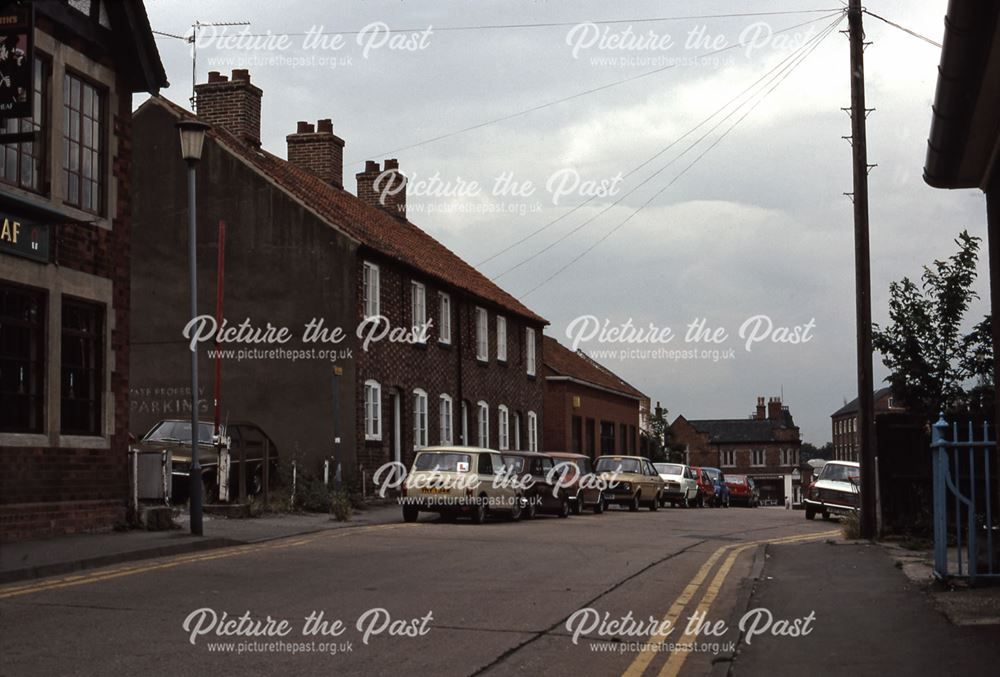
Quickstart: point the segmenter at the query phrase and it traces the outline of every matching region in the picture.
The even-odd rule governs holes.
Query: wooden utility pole
[[[868,177],[869,166],[867,161],[865,88],[863,56],[865,48],[861,0],[849,0],[848,11],[851,79],[851,108],[853,163],[853,188],[855,247],[858,397],[858,426],[861,472],[861,537],[869,539],[877,536],[876,502],[877,480],[877,458],[874,437],[871,294],[869,235]]]

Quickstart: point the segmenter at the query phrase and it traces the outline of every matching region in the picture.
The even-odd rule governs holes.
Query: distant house
[[[834,460],[859,461],[860,443],[858,429],[858,418],[859,406],[858,399],[856,398],[831,414],[832,428],[832,440],[834,452]],[[905,408],[898,406],[894,398],[890,386],[875,391],[873,395],[875,417],[888,412],[899,413],[905,412]]]
[[[755,411],[749,418],[727,419],[688,420],[681,414],[670,426],[672,442],[685,446],[687,463],[694,466],[717,467],[726,473],[747,475],[754,478],[760,490],[762,499],[781,503],[789,496],[798,501],[799,483],[794,474],[798,466],[801,442],[800,433],[787,406],[777,397],[772,397],[765,403],[765,397],[758,397]]]
[[[642,423],[643,406],[648,410],[648,397],[581,351],[573,352],[554,339],[545,335],[542,372],[545,382],[543,442],[543,449],[547,451],[567,451],[586,454],[592,458],[608,454],[639,454],[639,434]]]

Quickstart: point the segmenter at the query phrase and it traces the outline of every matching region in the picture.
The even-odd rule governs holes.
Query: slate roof
[[[208,134],[230,152],[254,167],[325,220],[366,247],[450,285],[464,290],[505,310],[541,324],[548,324],[547,320],[532,311],[445,246],[414,224],[367,204],[351,193],[326,183],[311,173],[263,149],[251,147],[219,127],[212,127]],[[163,97],[153,97],[142,105],[160,104],[179,117],[198,119],[194,114]]]
[[[689,424],[700,432],[708,434],[710,443],[739,443],[779,441],[775,435],[776,430],[786,429],[796,427],[789,411],[783,411],[781,421],[759,420],[751,418],[741,419],[687,420]]]
[[[645,395],[606,368],[580,352],[575,352],[565,347],[552,337],[543,336],[543,363],[554,375],[569,377],[620,393],[631,398],[646,399]]]
[[[831,417],[835,417],[859,411],[859,398],[854,399],[830,415]],[[891,387],[886,386],[873,392],[873,401],[876,402],[882,398],[891,394]]]

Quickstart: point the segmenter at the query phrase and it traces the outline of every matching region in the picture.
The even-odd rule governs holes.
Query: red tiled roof
[[[646,399],[644,394],[614,374],[608,369],[582,354],[574,352],[560,344],[556,339],[548,336],[543,336],[543,365],[555,375],[568,377],[618,392],[630,397]]]
[[[547,322],[431,236],[412,223],[367,204],[352,194],[328,184],[312,174],[262,149],[252,148],[221,128],[213,127],[208,133],[228,150],[254,167],[333,226],[341,230],[367,247],[448,284],[457,287],[506,310],[543,324]],[[159,103],[180,117],[195,118],[194,114],[162,97],[153,97],[149,101]]]

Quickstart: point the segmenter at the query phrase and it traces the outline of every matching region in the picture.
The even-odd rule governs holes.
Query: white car
[[[860,506],[860,466],[857,462],[837,461],[828,461],[804,498],[806,520],[813,520],[818,513],[827,519],[834,514],[844,515],[857,511]]]
[[[664,490],[661,496],[661,507],[669,503],[675,506],[692,507],[697,504],[698,486],[694,473],[688,465],[674,463],[654,463],[654,467],[664,482]]]

